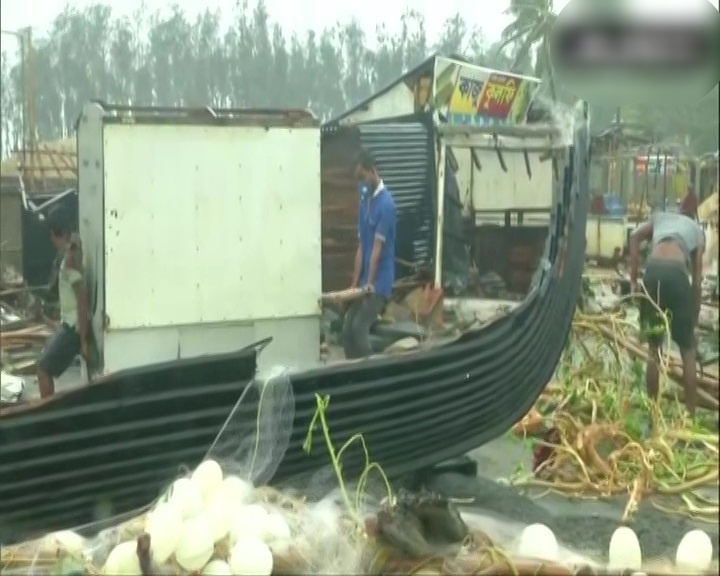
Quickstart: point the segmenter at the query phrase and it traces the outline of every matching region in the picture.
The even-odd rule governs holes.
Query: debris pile
[[[0,286],[0,365],[4,373],[16,375],[35,374],[37,360],[47,339],[53,334],[54,322],[47,316],[44,303],[27,288],[21,276],[11,268],[5,267],[2,271]]]
[[[535,460],[532,472],[519,471],[514,484],[584,497],[605,498],[628,495],[623,519],[630,520],[644,499],[663,511],[682,515],[699,521],[718,523],[719,508],[717,491],[719,470],[718,403],[719,397],[717,308],[708,311],[704,321],[708,329],[698,337],[701,342],[697,375],[699,408],[695,419],[690,421],[683,406],[682,367],[679,356],[667,345],[661,360],[661,399],[657,404],[647,396],[644,370],[647,353],[637,321],[637,310],[616,297],[615,302],[596,306],[596,313],[577,312],[570,337],[554,381],[550,383],[535,406],[514,429],[515,434],[534,438]]]
[[[408,278],[400,281],[394,286],[393,295],[371,331],[370,341],[374,352],[388,354],[412,352],[420,348],[430,347],[453,338],[468,330],[477,329],[505,315],[520,303],[520,299],[478,298],[448,298],[442,289],[436,289],[431,282],[421,278]],[[323,352],[327,360],[342,359],[342,353],[336,353],[334,357],[330,346],[340,346],[344,311],[357,299],[364,295],[363,289],[354,288],[323,294],[320,304],[322,309],[322,332],[324,340]],[[502,279],[498,275],[491,273],[484,277],[487,285],[499,289],[492,294],[506,294],[501,288]]]

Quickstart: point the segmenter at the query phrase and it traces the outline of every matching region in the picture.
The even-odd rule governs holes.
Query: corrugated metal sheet
[[[367,124],[359,127],[362,146],[374,153],[381,176],[392,193],[396,203],[398,216],[398,234],[396,256],[417,266],[428,266],[433,258],[434,234],[434,196],[432,192],[434,177],[434,159],[431,137],[426,127],[420,123]]]
[[[398,217],[398,231],[396,245],[396,257],[417,267],[430,265],[433,257],[434,235],[434,206],[433,201],[434,163],[431,136],[424,124],[417,122],[395,122],[362,125],[351,127],[326,126],[323,130],[321,159],[322,169],[323,291],[346,288],[351,279],[354,256],[357,245],[357,213],[358,205],[357,186],[354,175],[354,160],[361,148],[371,151],[376,158],[380,174],[395,199]],[[410,272],[405,265],[397,265],[397,277],[407,276]]]

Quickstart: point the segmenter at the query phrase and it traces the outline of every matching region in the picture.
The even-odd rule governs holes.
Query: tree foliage
[[[308,107],[324,119],[338,114],[372,94],[424,60],[435,49],[448,53],[470,50],[469,57],[488,66],[493,63],[478,30],[470,28],[458,14],[447,19],[442,36],[432,44],[427,37],[423,15],[410,9],[402,18],[399,32],[393,34],[380,24],[372,41],[354,19],[328,29],[308,32],[305,36],[289,35],[271,20],[262,0],[252,7],[240,2],[230,18],[208,8],[191,20],[177,5],[157,14],[141,9],[131,17],[115,16],[108,5],[96,4],[82,9],[69,6],[56,17],[47,36],[33,39],[31,66],[37,138],[44,141],[69,135],[83,104],[91,99],[132,105],[250,107]],[[6,152],[17,146],[25,91],[19,61],[11,63],[4,51],[2,62],[2,146]]]
[[[232,16],[208,9],[191,19],[177,5],[156,14],[142,8],[130,17],[114,15],[109,5],[96,4],[83,8],[67,7],[54,21],[47,35],[34,38],[30,71],[37,140],[56,139],[70,134],[83,104],[90,100],[136,105],[248,107],[309,107],[324,120],[334,116],[363,100],[436,51],[446,54],[460,54],[481,65],[508,70],[514,65],[520,71],[551,79],[553,74],[548,62],[529,58],[531,47],[542,48],[553,20],[551,0],[513,1],[510,9],[516,20],[498,44],[488,47],[479,28],[473,27],[458,14],[446,18],[440,38],[428,38],[423,15],[411,9],[402,17],[398,31],[392,34],[382,23],[371,39],[354,19],[300,36],[290,35],[271,20],[262,0],[254,6],[239,2]],[[706,146],[717,147],[717,93],[703,114],[716,105],[711,119],[701,115],[697,105],[680,106],[675,115],[644,108],[641,115],[665,137],[684,137],[685,130],[705,134],[694,139]],[[2,55],[2,153],[17,147],[25,92],[19,62]],[[3,47],[12,42],[4,38]]]

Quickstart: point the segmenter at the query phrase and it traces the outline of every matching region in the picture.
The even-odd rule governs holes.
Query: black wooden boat
[[[255,375],[257,348],[251,347],[236,353],[181,360],[123,371],[109,375],[89,386],[60,393],[48,400],[3,410],[0,416],[0,542],[6,544],[50,531],[83,525],[96,520],[99,506],[108,508],[101,515],[125,513],[146,505],[159,495],[160,490],[177,475],[181,465],[193,466],[201,461],[247,384]]]
[[[528,412],[552,377],[567,339],[580,292],[585,255],[588,192],[589,138],[586,124],[581,123],[567,152],[558,203],[554,209],[543,260],[528,297],[518,308],[494,323],[463,335],[452,343],[405,356],[372,359],[359,363],[345,363],[291,375],[295,404],[295,419],[288,449],[274,477],[277,482],[305,475],[330,463],[318,437],[312,454],[306,455],[302,449],[316,406],[316,394],[331,396],[328,417],[333,443],[339,447],[356,433],[362,433],[371,452],[372,459],[380,463],[388,475],[399,476],[460,456],[504,434]],[[360,449],[350,451],[343,461],[343,471],[348,473],[362,469],[363,456]],[[256,406],[250,402],[239,408],[247,411],[246,418],[253,418]]]
[[[527,300],[506,317],[440,347],[407,355],[331,365],[290,375],[296,410],[288,448],[273,479],[283,481],[314,472],[330,463],[320,441],[309,456],[302,448],[316,406],[316,394],[332,397],[328,416],[333,442],[339,446],[356,433],[362,433],[373,456],[390,476],[399,476],[457,457],[505,433],[530,409],[552,376],[567,338],[580,291],[585,249],[585,231],[588,202],[588,131],[585,123],[576,131],[574,144],[568,149],[561,185],[562,190],[552,220],[543,261]],[[0,522],[2,542],[10,543],[42,532],[81,525],[92,520],[97,502],[106,500],[114,513],[126,513],[150,502],[183,464],[193,466],[203,457],[256,369],[256,349],[238,353],[170,363],[123,372],[107,378],[103,384],[68,393],[26,411],[18,409],[0,418]],[[232,418],[255,420],[258,402],[249,395]],[[356,471],[362,466],[359,450],[344,459],[343,471]]]

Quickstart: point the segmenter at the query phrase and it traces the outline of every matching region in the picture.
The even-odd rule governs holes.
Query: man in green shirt
[[[50,397],[54,392],[54,379],[64,373],[79,352],[87,360],[88,300],[82,273],[82,253],[79,240],[72,232],[67,221],[59,211],[50,215],[48,219],[52,242],[62,257],[58,272],[58,288],[61,322],[56,332],[48,342],[39,359],[37,375],[41,398]]]

